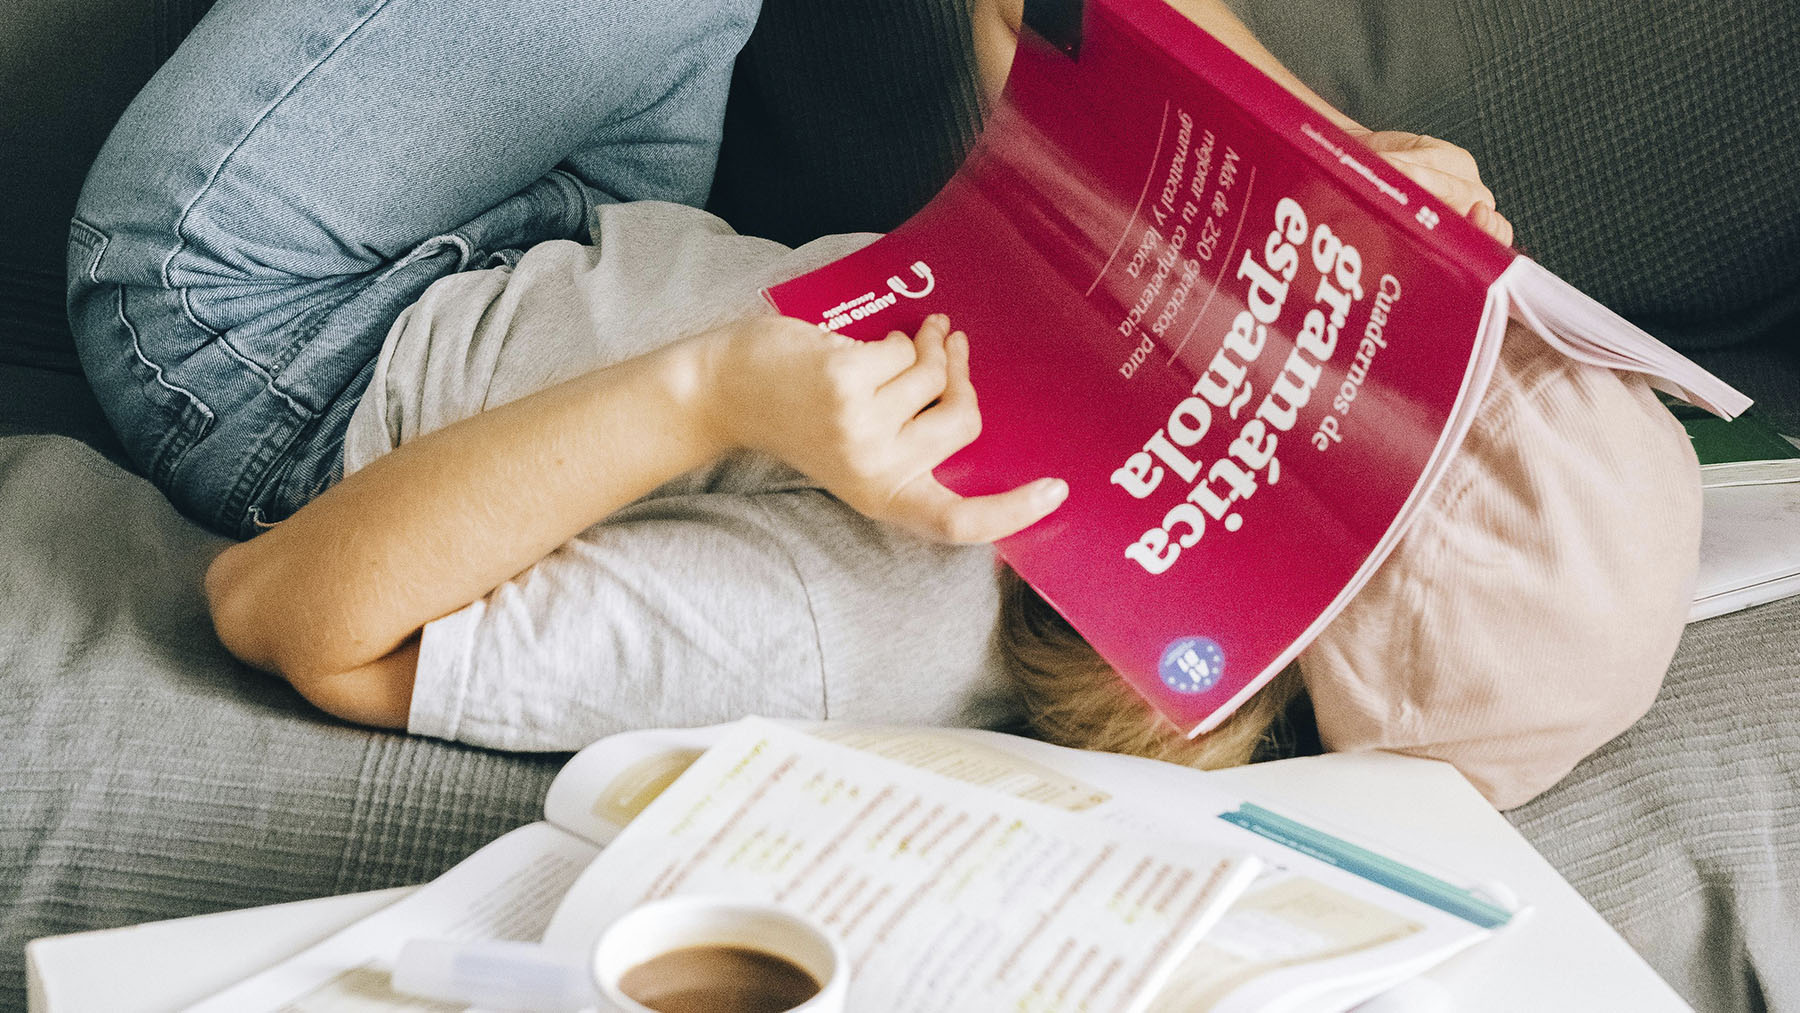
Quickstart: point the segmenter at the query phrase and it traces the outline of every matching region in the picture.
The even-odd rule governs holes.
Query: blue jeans
[[[523,249],[549,239],[583,238],[595,202],[654,199],[700,204],[711,186],[731,65],[757,17],[753,0],[221,0],[127,110],[89,173],[72,226],[68,262],[70,320],[88,379],[136,464],[189,516],[217,530],[244,538],[292,513],[340,477],[343,433],[392,323],[433,281],[448,274],[514,260]]]

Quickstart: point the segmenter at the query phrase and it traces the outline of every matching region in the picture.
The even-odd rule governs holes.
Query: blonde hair
[[[1290,665],[1212,732],[1191,740],[1140,697],[1048,603],[1008,567],[1000,572],[1002,595],[1000,641],[1008,672],[1020,696],[1034,736],[1065,746],[1150,757],[1206,770],[1248,764],[1261,746],[1272,743],[1276,726],[1301,689],[1297,667]]]

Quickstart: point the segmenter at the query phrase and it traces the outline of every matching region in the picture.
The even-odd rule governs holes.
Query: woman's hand
[[[1369,132],[1360,128],[1350,132],[1405,175],[1502,243],[1510,246],[1515,235],[1511,223],[1497,211],[1495,196],[1482,181],[1476,160],[1470,152],[1452,143],[1428,136],[1398,131]]]
[[[967,335],[951,332],[948,318],[934,314],[911,339],[897,330],[879,342],[861,342],[785,317],[759,317],[703,336],[707,398],[719,443],[764,451],[803,472],[858,512],[935,540],[969,543],[994,541],[1026,528],[1054,510],[1067,496],[1066,482],[1045,478],[996,495],[963,498],[934,479],[932,469],[977,438],[981,424],[975,393],[969,380]]]

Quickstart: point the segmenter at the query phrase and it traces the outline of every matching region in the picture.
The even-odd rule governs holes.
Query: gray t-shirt
[[[785,465],[761,455],[738,454],[681,477],[599,523],[481,600],[426,626],[409,723],[412,732],[516,751],[574,749],[623,728],[709,724],[749,714],[921,724],[987,724],[1006,718],[1008,705],[993,641],[998,601],[992,550],[931,544],[862,517]],[[511,265],[442,278],[394,324],[345,438],[345,472],[350,473],[402,443],[566,379],[753,314],[771,312],[759,290],[841,257],[872,239],[868,235],[827,237],[797,250],[735,233],[713,216],[678,205],[647,202],[601,207],[591,228],[595,246],[559,241],[536,246]]]

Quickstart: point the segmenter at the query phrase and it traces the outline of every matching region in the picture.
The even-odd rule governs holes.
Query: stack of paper
[[[1751,414],[1730,422],[1677,410],[1701,460],[1704,507],[1699,576],[1689,621],[1706,619],[1800,593],[1800,447]]]

